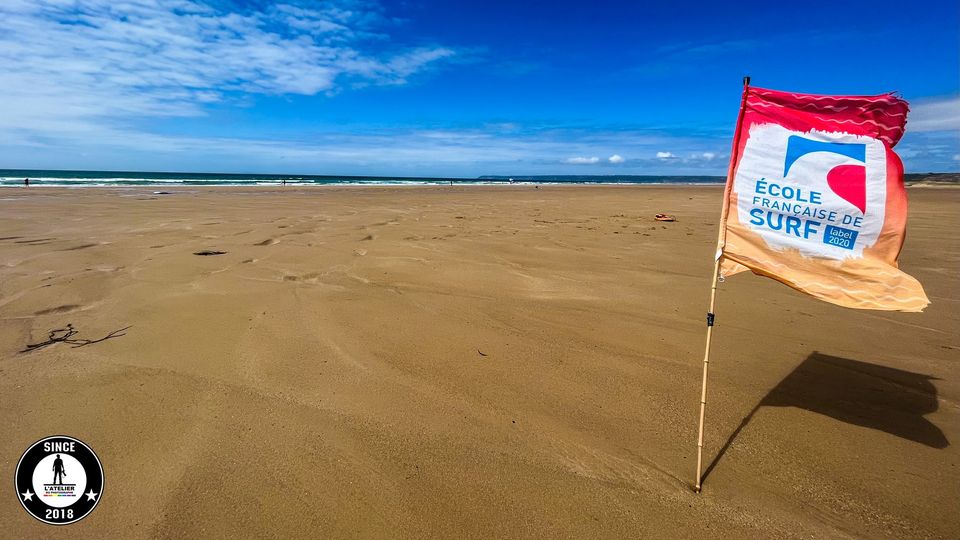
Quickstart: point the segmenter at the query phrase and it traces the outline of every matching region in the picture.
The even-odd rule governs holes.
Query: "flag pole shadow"
[[[950,445],[941,429],[923,416],[938,410],[937,389],[931,381],[938,380],[930,376],[845,358],[813,352],[796,368],[776,385],[741,421],[738,427],[733,431],[703,474],[701,482],[708,477],[761,407],[795,407],[824,415],[843,422],[880,431],[933,448],[942,449]]]

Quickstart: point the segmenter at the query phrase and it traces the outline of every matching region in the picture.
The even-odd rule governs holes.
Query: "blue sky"
[[[46,168],[473,177],[486,174],[724,174],[743,75],[750,74],[757,86],[813,93],[868,94],[898,90],[913,106],[906,135],[898,148],[909,172],[960,171],[960,17],[957,2],[664,2],[654,6],[643,2],[400,1],[335,0],[331,2],[195,0],[2,0],[0,10],[0,168]]]

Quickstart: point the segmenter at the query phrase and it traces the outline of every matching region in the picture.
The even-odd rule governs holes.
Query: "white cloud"
[[[14,168],[206,171],[227,172],[276,172],[328,174],[434,175],[473,176],[489,174],[570,174],[570,168],[593,168],[608,163],[608,158],[594,157],[610,147],[622,148],[625,155],[653,155],[657,148],[676,147],[688,152],[699,146],[705,149],[707,141],[681,138],[656,132],[598,128],[580,129],[514,124],[508,133],[495,126],[482,124],[472,128],[434,128],[428,129],[358,125],[315,129],[307,133],[279,133],[260,136],[163,134],[103,125],[94,131],[62,132],[55,141],[48,138],[25,139],[14,132],[0,129],[0,162]],[[703,162],[685,164],[652,159],[627,159],[616,168],[623,174],[719,174],[723,171]],[[582,158],[571,162],[571,154]]]
[[[960,96],[953,96],[919,100],[911,104],[911,110],[908,115],[907,132],[960,131]]]
[[[624,162],[625,161],[623,157],[617,154],[614,154],[608,158],[609,163],[614,164],[620,164]]]
[[[669,159],[677,157],[671,152],[662,151],[658,151],[657,153],[656,151],[656,157],[660,159]]]
[[[28,135],[57,137],[66,133],[95,133],[106,125],[123,130],[150,117],[201,116],[209,104],[255,94],[277,95],[331,93],[350,86],[404,84],[409,77],[456,53],[447,47],[400,48],[391,46],[388,39],[375,31],[386,24],[375,4],[341,0],[308,6],[278,5],[233,12],[215,8],[196,0],[86,0],[78,3],[59,0],[3,0],[0,9],[0,129],[18,130]]]
[[[704,152],[698,156],[705,160],[710,161],[716,158],[718,154],[711,152]]]

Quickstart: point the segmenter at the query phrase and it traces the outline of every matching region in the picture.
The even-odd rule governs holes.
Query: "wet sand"
[[[0,519],[7,537],[228,537],[538,537],[960,537],[958,322],[960,318],[960,189],[911,189],[910,230],[900,266],[923,282],[932,304],[922,315],[847,310],[808,298],[770,280],[742,274],[720,284],[704,451],[710,469],[701,495],[692,494],[703,334],[721,191],[718,187],[547,186],[396,188],[194,188],[155,196],[150,189],[3,189],[0,195],[0,471],[10,480],[22,451],[45,435],[66,434],[90,444],[103,462],[106,483],[101,504],[85,519],[64,529],[43,525],[21,509],[10,481],[0,493]],[[87,340],[130,325],[126,335],[78,348],[59,343],[30,352],[18,352],[69,323]],[[657,211],[678,215],[675,223],[654,222]]]

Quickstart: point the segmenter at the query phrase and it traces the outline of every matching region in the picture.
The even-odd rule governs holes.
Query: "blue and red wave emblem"
[[[844,164],[835,166],[828,171],[826,177],[827,184],[834,193],[860,210],[862,214],[866,214],[866,145],[857,143],[824,142],[795,135],[788,138],[783,177],[787,178],[791,167],[799,159],[809,154],[820,152],[825,152],[839,155],[859,161],[865,165]]]

